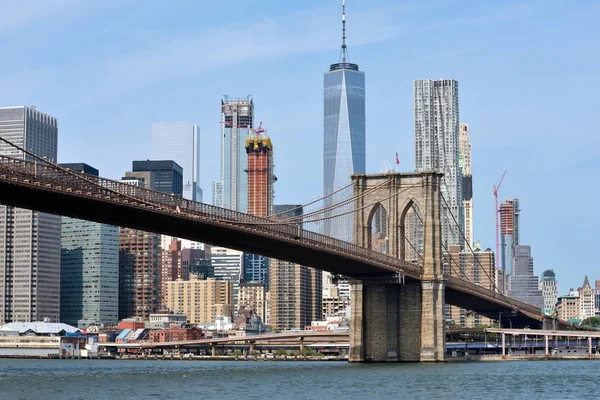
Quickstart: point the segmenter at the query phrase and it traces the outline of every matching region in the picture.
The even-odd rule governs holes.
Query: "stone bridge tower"
[[[383,208],[378,217],[380,223],[383,216],[387,223],[385,251],[390,255],[402,259],[406,258],[405,238],[408,212],[416,209],[421,223],[419,243],[422,248],[419,261],[422,266],[421,276],[417,278],[405,276],[401,279],[366,278],[352,281],[350,356],[350,362],[377,361],[443,361],[445,353],[444,284],[442,257],[440,213],[441,209],[441,196],[440,189],[442,174],[437,172],[407,173],[390,173],[367,175],[361,174],[353,175],[355,203],[353,236],[355,244],[372,249],[372,224],[377,210]]]

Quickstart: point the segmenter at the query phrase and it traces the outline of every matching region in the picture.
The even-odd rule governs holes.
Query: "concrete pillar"
[[[505,341],[505,334],[506,333],[502,332],[502,358],[504,359],[506,355],[505,346],[506,342]]]
[[[588,358],[592,358],[592,338],[590,335],[588,338]]]
[[[215,344],[211,344],[211,353],[212,357],[215,357],[216,355],[216,348]]]
[[[547,334],[543,337],[545,337],[545,354],[546,358],[549,358],[549,347],[548,340],[548,336]]]

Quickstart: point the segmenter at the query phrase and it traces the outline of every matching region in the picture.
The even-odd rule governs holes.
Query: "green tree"
[[[600,317],[589,317],[580,322],[580,326],[584,327],[582,326],[593,328],[600,328]]]
[[[287,354],[286,350],[282,349],[278,349],[277,351],[276,349],[275,355],[278,356],[282,356]]]

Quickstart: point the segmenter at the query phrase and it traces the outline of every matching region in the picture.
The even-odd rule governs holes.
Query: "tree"
[[[580,326],[590,327],[591,328],[600,328],[600,317],[589,317],[580,322]]]

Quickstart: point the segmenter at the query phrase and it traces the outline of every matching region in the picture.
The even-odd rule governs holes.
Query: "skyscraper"
[[[320,319],[322,314],[322,272],[312,268],[286,261],[271,259],[269,276],[270,314],[270,325],[278,329],[304,328],[313,320]],[[274,210],[275,214],[281,214],[281,219],[302,216],[302,206],[292,205],[277,205]]]
[[[60,286],[60,313],[62,322],[83,328],[93,324],[116,324],[118,320],[119,268],[119,227],[110,225],[67,217],[62,217]],[[74,171],[99,176],[98,170],[83,163],[60,164],[60,166]]]
[[[243,264],[244,254],[240,251],[219,247],[213,247],[211,250],[211,261],[214,272],[214,277],[218,280],[227,280],[232,282],[233,292],[233,309],[236,314],[239,307],[239,286],[243,276]]]
[[[258,133],[247,137],[245,146],[248,157],[247,177],[248,181],[248,213],[260,217],[266,217],[272,214],[273,210],[273,199],[274,195],[273,184],[276,179],[273,170],[273,146],[269,137]],[[251,282],[261,283],[268,287],[268,258],[261,255],[246,253],[244,256],[244,281]]]
[[[54,322],[59,322],[60,304],[60,253],[61,217],[54,215],[8,206],[0,205],[0,324],[19,321],[25,322],[38,321],[48,318]],[[58,122],[56,118],[40,112],[33,107],[0,107],[0,136],[23,148],[27,149],[41,157],[56,161],[57,155]],[[31,157],[3,142],[0,142],[0,154],[22,159],[31,159]]]
[[[556,304],[558,300],[558,283],[556,280],[556,276],[553,270],[550,269],[543,272],[538,288],[542,291],[542,295],[544,299],[544,306],[542,312],[549,315],[552,314],[555,309]]]
[[[500,205],[501,240],[501,252],[502,256],[500,269],[504,271],[506,279],[512,274],[514,254],[514,248],[519,245],[519,219],[520,211],[518,198],[506,200]]]
[[[147,160],[145,161],[133,161],[132,166],[132,171],[125,174],[125,178],[134,178],[141,179],[144,183],[146,188],[182,197],[183,193],[183,171],[182,167],[172,160]]]
[[[462,180],[462,172],[459,166],[459,109],[458,82],[452,79],[434,80],[414,80],[414,111],[415,133],[415,168],[416,172],[436,170],[443,173],[444,177],[442,183],[441,192],[449,207],[443,202],[441,218],[442,230],[442,242],[444,246],[464,246],[464,241],[461,231],[464,232]]]
[[[459,123],[459,164],[462,174],[462,187],[463,209],[465,243],[464,247],[466,251],[473,246],[474,239],[473,236],[473,202],[472,175],[471,152],[471,145],[469,139],[469,126],[465,123]]]
[[[152,124],[152,160],[173,160],[183,168],[183,197],[190,200],[202,202],[202,190],[200,186],[200,143],[199,130],[198,126],[190,123],[162,122]]]
[[[350,177],[353,173],[366,173],[366,134],[365,89],[365,73],[359,70],[358,64],[349,62],[346,41],[346,17],[344,4],[342,12],[342,33],[341,60],[337,63],[331,64],[329,71],[324,73],[324,122],[323,129],[324,141],[323,186],[324,196],[327,196],[351,183]],[[341,215],[324,221],[323,233],[341,240],[352,242],[352,236],[353,216],[350,212],[354,205],[350,203],[333,211],[328,216]],[[353,196],[353,189],[350,187],[324,199],[324,207],[336,204]],[[323,271],[323,281],[328,290],[331,286],[331,275]]]
[[[248,157],[245,147],[249,129],[253,128],[254,110],[254,104],[251,97],[241,98],[230,98],[225,95],[221,101],[221,182],[213,182],[213,205],[241,212],[247,212],[248,190],[248,182],[245,170],[248,164]]]
[[[513,263],[514,269],[508,277],[508,296],[515,299],[543,309],[544,305],[544,299],[542,293],[538,285],[538,276],[534,274],[534,261],[531,255],[531,247],[528,245],[519,245],[514,247]]]

